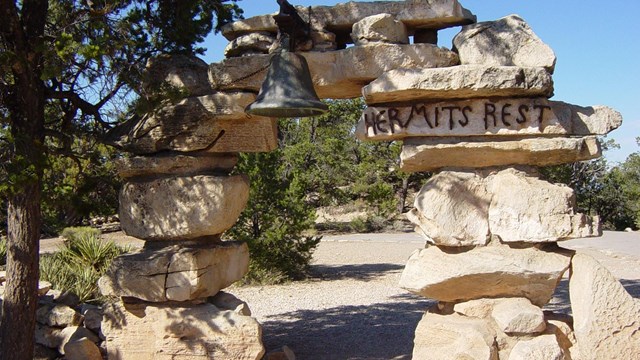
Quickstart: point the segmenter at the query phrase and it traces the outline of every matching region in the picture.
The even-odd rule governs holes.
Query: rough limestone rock
[[[143,249],[139,252],[121,255],[115,259],[106,273],[99,281],[99,287],[102,295],[125,297],[131,297],[150,302],[183,301],[199,299],[215,295],[220,290],[228,286],[242,278],[248,270],[249,253],[246,243],[232,242],[222,242],[211,244],[165,246],[158,249]]]
[[[498,351],[494,344],[496,334],[487,321],[480,319],[465,317],[456,314],[445,316],[427,312],[419,323],[415,333],[413,355],[413,359],[432,359],[447,360],[462,359],[497,360]]]
[[[404,142],[401,155],[401,169],[406,172],[419,172],[432,171],[446,167],[480,168],[500,166],[515,165],[549,166],[588,160],[597,158],[601,156],[601,148],[596,136],[581,138],[529,138],[501,140],[488,137],[417,138],[408,139]]]
[[[363,46],[355,46],[342,50],[327,52],[313,52],[301,53],[308,63],[316,92],[320,98],[354,98],[362,96],[362,87],[380,76],[387,71],[400,68],[427,68],[452,66],[459,63],[457,55],[450,50],[430,44],[400,45],[394,44],[376,43]],[[226,59],[219,63],[212,63],[209,68],[209,79],[212,87],[219,91],[249,91],[258,92],[266,75],[269,64],[270,55],[256,55],[256,56],[232,58]]]
[[[36,312],[36,321],[42,324],[50,326],[59,327],[76,326],[81,324],[83,320],[82,315],[72,308],[62,304],[48,304],[38,308]]]
[[[485,245],[491,237],[496,236],[504,243],[532,243],[549,242],[600,235],[601,231],[597,217],[593,219],[582,214],[574,212],[575,202],[572,190],[567,186],[550,183],[539,179],[534,169],[517,170],[508,168],[503,170],[490,168],[481,170],[442,171],[431,178],[423,187],[416,198],[413,209],[408,215],[408,219],[416,225],[417,229],[430,243],[441,246],[455,246],[459,247]]]
[[[415,230],[420,233],[431,243],[446,246],[473,246],[484,245],[488,243],[490,236],[487,218],[491,199],[481,178],[470,172],[442,172],[432,177],[423,187],[417,197],[414,204],[415,208],[407,214],[408,220],[417,225]]]
[[[98,347],[94,342],[85,337],[78,339],[73,339],[65,343],[63,346],[65,356],[65,360],[102,360],[102,356]]]
[[[622,117],[620,113],[606,106],[583,107],[555,101],[550,101],[544,98],[503,98],[497,99],[483,98],[485,99],[455,100],[443,102],[417,102],[403,106],[371,106],[365,109],[358,123],[355,135],[362,140],[373,140],[388,141],[413,137],[472,137],[483,136],[492,137],[496,141],[502,140],[506,137],[537,135],[575,136],[604,135],[622,125]]]
[[[48,348],[57,349],[62,343],[65,337],[62,333],[62,329],[58,328],[51,327],[36,323],[35,336],[35,342]]]
[[[65,348],[67,344],[78,341],[82,339],[87,339],[91,342],[95,343],[99,342],[99,338],[89,330],[83,327],[71,326],[65,328],[61,330],[60,334],[62,341],[58,347],[58,351],[65,356]]]
[[[575,345],[576,343],[575,334],[572,327],[573,319],[570,315],[554,313],[545,310],[545,318],[547,322],[547,327],[544,334],[551,334],[555,335],[559,345],[562,349],[565,355],[570,355],[572,360],[580,360],[580,356],[577,352]]]
[[[128,235],[142,239],[155,241],[186,240],[221,234],[235,224],[246,204],[249,194],[249,185],[247,176],[218,176],[199,175],[190,177],[174,177],[126,182],[122,187],[119,198],[119,217],[123,231]]]
[[[538,307],[534,305],[526,298],[512,297],[514,298],[482,299],[472,300],[455,304],[453,310],[457,313],[466,316],[481,318],[485,319],[490,318],[494,320],[497,325],[499,330],[510,335],[517,335],[538,334],[543,332],[546,327],[545,318],[542,310]]]
[[[384,13],[367,17],[357,22],[353,25],[351,37],[356,45],[364,45],[373,42],[377,42],[401,44],[409,44],[409,39],[406,27],[403,23],[395,19],[393,15]]]
[[[317,31],[311,30],[311,37],[313,44],[312,51],[322,52],[327,51],[335,51],[337,48],[336,38],[336,34],[332,32],[324,30]]]
[[[553,335],[541,335],[529,340],[521,340],[515,345],[511,351],[508,360],[566,360],[565,354],[559,345],[555,336]]]
[[[164,153],[153,156],[137,156],[118,159],[115,164],[120,177],[125,179],[144,176],[173,175],[183,176],[190,175],[196,175],[206,173],[228,173],[234,168],[238,161],[238,155],[235,153]]]
[[[255,100],[255,94],[243,92],[237,93],[218,93],[206,96],[186,98],[176,104],[166,105],[140,118],[136,117],[110,131],[106,140],[114,146],[135,154],[151,154],[166,150],[186,152],[198,151],[219,152],[254,152],[271,151],[277,147],[277,128],[275,119],[251,116],[244,112],[245,107]]]
[[[208,299],[208,302],[220,309],[225,310],[231,310],[239,314],[247,316],[251,316],[251,311],[247,303],[239,299],[233,295],[224,291],[220,291],[214,296]]]
[[[489,226],[492,235],[498,235],[503,242],[554,242],[558,240],[598,236],[602,234],[598,218],[593,219],[583,214],[574,213],[575,199],[572,189],[568,186],[549,183],[534,176],[528,176],[523,172],[513,169],[507,169],[487,178],[487,191],[492,194],[492,198],[488,216]]]
[[[146,359],[163,360],[229,359],[250,360],[261,359],[264,353],[262,342],[262,330],[260,324],[252,318],[229,311],[221,310],[210,304],[205,303],[196,305],[187,303],[177,304],[128,304],[117,303],[106,306],[105,317],[102,327],[106,340],[108,354],[110,360]]]
[[[546,329],[546,322],[541,308],[531,304],[529,300],[525,298],[508,298],[499,300],[493,307],[491,316],[495,321],[501,331],[507,334],[512,335],[538,334],[542,332]]]
[[[574,322],[574,328],[577,345],[581,358],[586,360],[607,359],[640,359],[640,301],[632,297],[607,269],[590,256],[582,253],[577,253],[572,260],[572,268],[569,286],[569,291]]]
[[[404,1],[349,2],[338,4],[334,6],[314,6],[310,8],[302,6],[296,7],[302,18],[306,19],[310,11],[314,29],[323,29],[336,32],[346,39],[354,23],[359,21],[363,18],[383,13],[388,13],[404,23],[410,29],[424,28],[433,29],[438,29],[474,23],[477,18],[461,5],[457,0],[410,0]],[[273,33],[277,33],[277,26],[272,15],[263,15],[237,21],[226,25],[222,28],[222,33],[229,41],[247,33],[259,31],[265,31]]]
[[[463,65],[444,68],[405,68],[388,71],[369,84],[363,87],[362,92],[367,104],[374,104],[413,101],[417,100],[502,97],[534,97],[538,96],[551,97],[553,93],[553,81],[550,74],[543,68],[529,68],[510,66]]]
[[[276,40],[276,36],[267,32],[257,32],[240,36],[229,43],[225,48],[224,53],[226,57],[233,57],[260,54],[267,54],[269,50]]]
[[[483,22],[466,26],[453,39],[454,49],[459,53],[462,64],[475,64],[529,67],[543,67],[553,74],[556,61],[556,57],[552,49],[540,40],[525,21],[517,15],[511,15],[495,21]]]
[[[208,94],[212,91],[207,78],[207,63],[197,57],[184,55],[169,55],[163,54],[151,59],[147,62],[146,69],[144,76],[144,86],[149,91],[153,91],[159,88],[163,82],[179,89],[187,92],[189,96],[200,96]]]
[[[436,246],[429,246],[412,254],[405,267],[400,280],[400,286],[412,292],[429,298],[447,302],[457,302],[489,297],[525,297],[538,307],[548,303],[562,275],[569,267],[570,255],[543,251],[536,248],[514,249],[507,246],[496,246],[480,247],[467,251],[454,251],[451,247],[447,252]]]

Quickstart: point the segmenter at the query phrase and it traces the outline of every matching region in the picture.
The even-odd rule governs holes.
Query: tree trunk
[[[39,272],[39,244],[41,225],[40,201],[44,151],[45,87],[41,77],[43,69],[44,29],[48,6],[48,0],[25,0],[20,2],[0,0],[0,34],[3,46],[14,55],[11,68],[13,82],[4,100],[9,116],[9,125],[12,137],[11,157],[8,163],[9,188],[7,259],[7,278],[0,323],[0,360],[29,360],[33,358],[38,276]]]

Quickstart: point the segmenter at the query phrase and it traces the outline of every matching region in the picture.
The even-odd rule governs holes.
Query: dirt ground
[[[312,269],[313,277],[307,281],[271,286],[232,287],[227,290],[248,303],[255,317],[264,327],[263,339],[268,352],[286,345],[291,348],[299,359],[410,359],[411,355],[414,330],[423,313],[434,302],[406,292],[397,285],[406,261],[413,251],[424,246],[422,238],[414,233],[394,234],[362,234],[325,236],[314,254]],[[610,270],[634,297],[640,297],[640,233],[606,232],[603,237],[562,242],[561,246],[590,254]],[[548,309],[569,313],[568,282],[566,277],[561,282]],[[119,243],[142,247],[143,242],[118,232],[104,236]],[[42,251],[53,251],[62,244],[61,239],[48,239],[41,242]]]

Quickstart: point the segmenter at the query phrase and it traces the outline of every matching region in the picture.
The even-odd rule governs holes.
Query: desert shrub
[[[100,240],[99,233],[90,228],[76,228],[74,229],[65,229],[68,240],[60,251],[55,253],[42,255],[40,261],[40,278],[51,283],[53,288],[63,291],[70,291],[78,295],[81,301],[87,302],[98,301],[101,297],[96,283],[109,266],[114,258],[130,250],[122,247],[111,241]]]
[[[72,241],[84,238],[95,238],[99,237],[101,233],[99,229],[88,227],[68,227],[63,229],[59,235],[69,241]]]
[[[0,266],[4,266],[6,264],[7,248],[7,241],[6,237],[0,237]]]

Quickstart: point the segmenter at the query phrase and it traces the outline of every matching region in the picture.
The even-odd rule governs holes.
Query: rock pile
[[[620,114],[606,106],[582,107],[548,100],[553,94],[553,73],[556,59],[552,50],[540,40],[520,17],[514,15],[495,21],[465,26],[453,40],[461,65],[435,68],[413,66],[386,71],[362,89],[368,106],[358,124],[357,135],[364,140],[404,140],[400,167],[408,172],[427,171],[436,173],[421,190],[408,217],[427,241],[427,246],[410,256],[399,284],[410,291],[438,301],[438,305],[427,311],[416,329],[413,359],[624,359],[640,357],[640,316],[638,305],[612,276],[588,256],[563,249],[557,243],[563,240],[601,235],[598,219],[576,212],[574,194],[570,188],[541,180],[536,167],[593,159],[601,155],[597,137],[616,129],[622,122]],[[571,267],[571,298],[574,318],[543,311],[542,307],[549,302],[562,276]]]

